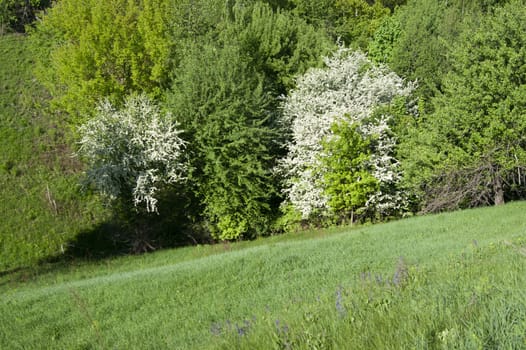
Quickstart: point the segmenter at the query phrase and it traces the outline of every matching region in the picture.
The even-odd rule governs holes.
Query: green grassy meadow
[[[526,202],[516,202],[503,206],[406,219],[384,224],[282,235],[248,242],[191,247],[162,251],[146,255],[115,258],[89,263],[51,267],[36,274],[13,273],[0,276],[0,348],[5,349],[370,349],[520,349],[526,347]]]

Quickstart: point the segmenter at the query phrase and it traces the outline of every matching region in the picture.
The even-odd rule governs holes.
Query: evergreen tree
[[[273,98],[265,91],[265,77],[249,64],[250,60],[241,54],[237,48],[228,46],[220,48],[206,44],[187,57],[176,80],[172,93],[168,97],[168,103],[176,119],[181,121],[185,137],[189,142],[189,172],[188,179],[196,198],[203,209],[203,216],[213,237],[221,239],[234,239],[242,237],[251,237],[269,232],[273,211],[276,207],[277,192],[272,170],[279,145],[275,142],[280,138],[275,122],[275,115],[271,108]]]
[[[286,134],[278,121],[278,98],[294,85],[295,76],[320,63],[320,56],[332,46],[323,32],[316,32],[312,26],[280,9],[273,10],[271,6],[260,2],[238,2],[227,3],[225,18],[218,24],[217,32],[210,33],[209,40],[189,46],[182,64],[174,73],[176,83],[167,97],[167,106],[182,123],[189,141],[190,167],[189,183],[192,187],[192,203],[202,215],[193,220],[204,220],[213,236],[222,239],[233,239],[269,233],[280,202],[280,192],[273,170],[277,161],[284,153],[284,143]]]
[[[369,42],[384,18],[390,15],[391,11],[397,6],[405,3],[405,0],[369,1],[363,0],[340,0],[336,1],[332,0],[290,0],[293,4],[293,13],[319,28],[326,30],[334,40],[340,40],[349,46],[363,49],[367,48]]]
[[[334,44],[323,30],[317,30],[303,20],[282,9],[273,10],[269,5],[261,2],[256,2],[251,6],[242,6],[238,3],[233,5],[230,19],[223,21],[219,28],[219,36],[215,41],[220,45],[231,45],[239,47],[240,53],[250,59],[250,64],[259,72],[265,75],[274,96],[285,95],[295,84],[296,76],[304,73],[308,68],[322,65],[321,57],[334,49]]]

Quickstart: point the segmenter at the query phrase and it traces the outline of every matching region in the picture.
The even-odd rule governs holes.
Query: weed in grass
[[[252,318],[246,318],[240,321],[235,323],[230,320],[228,320],[223,324],[219,322],[213,322],[210,327],[210,334],[216,337],[222,337],[220,336],[231,337],[244,337],[248,335],[250,331],[255,325],[257,320],[256,316],[252,316]]]
[[[275,322],[276,329],[275,336],[275,343],[277,348],[280,349],[285,350],[289,350],[293,348],[292,346],[293,344],[290,338],[290,334],[288,325],[285,323],[282,324],[279,319],[276,319]]]
[[[214,322],[210,327],[210,333],[215,336],[219,336],[223,333],[223,329],[220,323],[216,322]]]
[[[405,262],[403,257],[400,257],[395,270],[392,281],[395,287],[401,288],[407,282],[409,275],[408,268]]]
[[[235,325],[236,331],[239,336],[245,336],[247,333],[250,327],[250,322],[246,320],[244,320],[242,324],[238,325],[238,324]]]
[[[107,348],[100,329],[99,323],[92,317],[91,313],[88,308],[84,299],[80,295],[77,290],[73,288],[69,288],[69,292],[78,309],[80,313],[85,319],[90,326],[90,328],[94,331],[99,345],[101,349]]]
[[[346,314],[347,313],[345,307],[343,306],[342,293],[342,288],[340,285],[336,291],[336,298],[335,305],[338,315],[343,318]]]

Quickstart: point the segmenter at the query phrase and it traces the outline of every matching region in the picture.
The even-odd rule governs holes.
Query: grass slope
[[[47,96],[45,92],[36,82],[32,74],[33,65],[32,56],[26,37],[21,35],[0,35],[0,218],[0,271],[31,265],[44,258],[59,254],[67,248],[67,243],[75,237],[79,232],[91,230],[100,221],[104,214],[100,206],[90,199],[81,197],[78,185],[79,165],[72,156],[73,152],[67,145],[65,130],[69,129],[59,115],[51,114],[46,106]]]
[[[246,349],[435,349],[526,348],[526,332],[526,202],[410,219],[373,226],[275,237],[237,244],[193,247],[135,257],[120,258],[44,274],[24,282],[14,280],[8,276],[0,277],[0,349],[37,348],[70,349],[103,348],[148,349],[166,348],[175,349],[237,348]]]

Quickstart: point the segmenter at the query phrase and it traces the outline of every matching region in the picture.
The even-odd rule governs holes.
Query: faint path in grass
[[[108,284],[127,283],[135,279],[151,278],[159,279],[168,274],[172,274],[174,279],[179,274],[199,275],[205,270],[215,269],[223,265],[235,264],[237,260],[248,258],[263,260],[268,257],[270,263],[284,265],[301,256],[308,256],[313,262],[308,263],[322,262],[326,259],[334,260],[334,264],[344,263],[349,264],[349,269],[389,267],[396,263],[399,257],[403,256],[413,263],[436,263],[437,259],[448,259],[449,254],[456,254],[470,245],[485,245],[526,234],[526,221],[520,221],[520,214],[507,216],[502,213],[518,211],[526,205],[522,203],[513,203],[503,208],[485,208],[476,210],[414,218],[350,230],[309,239],[272,242],[255,246],[248,246],[238,250],[227,250],[202,257],[192,258],[170,264],[165,261],[162,265],[146,267],[129,271],[122,271],[70,281],[59,282],[55,284],[40,286],[30,283],[6,292],[0,301],[37,299],[56,293],[64,293],[71,289],[80,289]],[[173,254],[178,254],[176,249]]]
[[[183,272],[190,270],[199,270],[207,267],[215,260],[223,260],[225,254],[228,254],[228,258],[232,259],[267,249],[267,246],[257,246],[259,247],[248,248],[243,250],[203,257],[194,260],[184,261],[168,265],[165,265],[130,271],[113,273],[108,275],[100,276],[74,281],[69,281],[47,286],[14,291],[5,293],[0,300],[0,302],[18,301],[30,299],[38,299],[53,294],[63,292],[67,292],[71,289],[76,289],[89,287],[94,285],[99,286],[106,284],[112,284],[120,282],[153,275],[160,277],[165,274]]]

